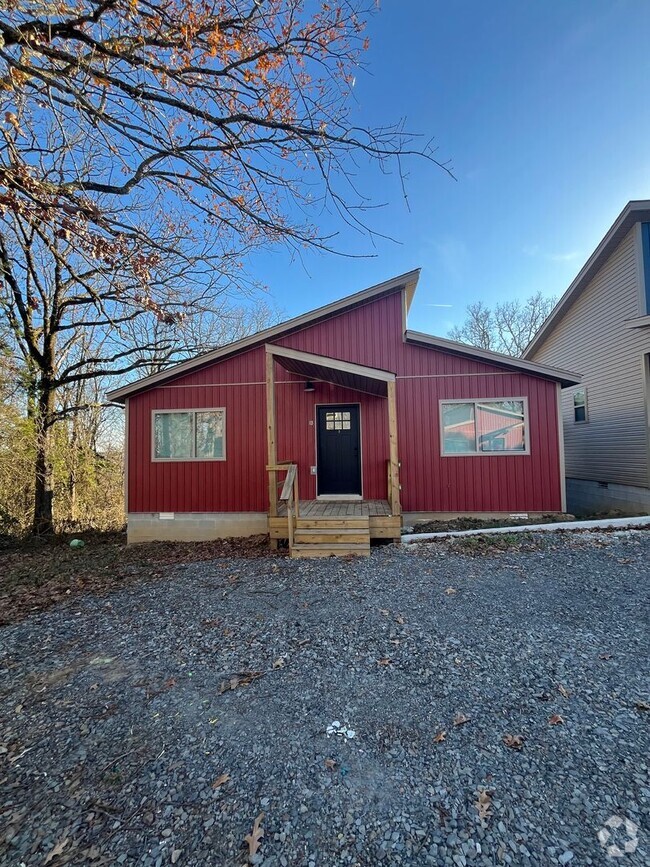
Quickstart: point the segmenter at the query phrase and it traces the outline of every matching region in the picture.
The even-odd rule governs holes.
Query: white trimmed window
[[[225,460],[225,408],[220,408],[190,410],[161,410],[153,411],[152,426],[152,460],[160,461]]]
[[[584,423],[588,421],[587,410],[587,395],[585,387],[573,392],[573,405],[574,423]]]
[[[459,401],[445,400],[440,402],[442,455],[529,454],[527,402],[525,398],[513,398],[496,400],[475,400]]]

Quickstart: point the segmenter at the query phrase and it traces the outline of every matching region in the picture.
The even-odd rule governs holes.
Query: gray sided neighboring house
[[[534,362],[573,369],[582,375],[582,384],[562,391],[562,398],[568,509],[577,514],[618,510],[624,513],[650,512],[650,201],[633,201],[627,205],[527,348],[524,357]]]

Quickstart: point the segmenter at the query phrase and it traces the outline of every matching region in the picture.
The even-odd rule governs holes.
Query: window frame
[[[582,386],[574,390],[573,389],[571,396],[573,420],[573,424],[586,424],[589,420],[588,403],[587,386]],[[584,403],[585,419],[576,419],[576,409],[575,398],[579,393],[584,393]]]
[[[641,242],[641,255],[642,277],[641,284],[642,304],[642,315],[650,315],[650,222],[643,222],[640,224]]]
[[[221,462],[226,460],[226,443],[227,415],[225,407],[193,407],[191,408],[157,409],[151,410],[151,461],[158,463],[205,462]],[[155,431],[156,416],[165,414],[191,414],[191,432],[192,456],[186,457],[156,457]],[[196,413],[221,412],[223,416],[223,453],[221,457],[196,457]]]
[[[486,457],[498,456],[503,457],[529,456],[531,452],[530,443],[530,424],[528,398],[524,396],[518,396],[512,397],[475,398],[463,398],[443,399],[439,400],[439,418],[440,456],[445,458]],[[476,405],[480,404],[509,402],[518,401],[523,403],[524,421],[524,440],[525,448],[520,450],[503,450],[483,451],[478,448],[478,433]],[[444,426],[443,407],[450,404],[474,404],[475,439],[476,451],[472,452],[445,452]]]

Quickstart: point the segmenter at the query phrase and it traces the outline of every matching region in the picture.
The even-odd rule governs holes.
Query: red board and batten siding
[[[532,375],[510,372],[491,364],[402,341],[402,303],[399,291],[273,341],[280,345],[395,372],[397,377],[398,443],[401,465],[402,505],[403,511],[559,511],[561,507],[561,471],[555,382]],[[129,398],[129,512],[265,512],[268,507],[266,464],[266,421],[264,371],[265,348],[259,346]],[[315,477],[309,471],[316,464],[315,409],[316,404],[359,402],[361,407],[363,496],[368,499],[386,498],[386,461],[388,457],[387,400],[319,381],[314,392],[304,392],[304,382],[275,364],[278,459],[298,462],[301,499],[316,497]],[[443,399],[528,398],[530,455],[440,456],[439,401]],[[153,463],[151,459],[151,410],[226,407],[226,461]]]

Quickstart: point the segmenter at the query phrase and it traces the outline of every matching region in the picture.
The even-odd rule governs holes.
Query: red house
[[[399,538],[401,525],[432,516],[556,512],[565,511],[561,421],[558,406],[561,388],[580,381],[573,373],[407,330],[406,318],[420,274],[415,270],[111,392],[109,398],[126,406],[126,489],[129,542],[170,539],[198,540],[269,532],[271,540],[288,539],[293,556],[369,551],[369,538]]]

